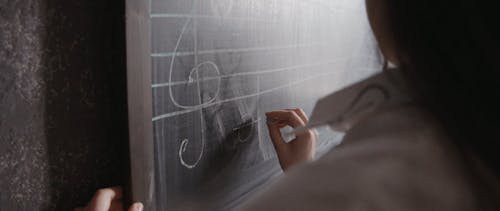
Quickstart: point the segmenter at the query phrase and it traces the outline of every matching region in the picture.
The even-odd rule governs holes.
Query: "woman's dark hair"
[[[500,153],[500,52],[499,31],[500,12],[493,1],[472,1],[458,0],[454,1],[430,0],[387,0],[390,33],[393,35],[400,65],[405,74],[414,85],[419,93],[420,103],[440,120],[451,138],[462,153],[467,154],[473,154],[494,173],[496,178],[500,178],[500,169],[495,160]],[[474,181],[482,188],[487,189],[492,187],[485,187],[480,182]],[[499,196],[495,194],[488,194],[488,197]],[[496,192],[499,190],[490,190],[490,193]],[[463,160],[471,164],[467,158]]]

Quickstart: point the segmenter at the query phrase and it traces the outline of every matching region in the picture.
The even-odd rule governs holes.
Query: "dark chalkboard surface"
[[[369,75],[380,69],[381,64],[365,13],[364,0],[153,0],[147,1],[127,0],[127,34],[129,113],[133,199],[145,202],[149,210],[229,210],[281,173],[273,148],[267,133],[264,112],[277,109],[301,107],[309,114],[317,99],[346,85]],[[338,142],[342,135],[320,130],[319,155]]]

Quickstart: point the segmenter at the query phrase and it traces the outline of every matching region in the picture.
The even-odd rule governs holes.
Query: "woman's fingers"
[[[132,206],[129,207],[128,211],[142,211],[143,209],[143,204],[139,202],[134,203]]]
[[[289,143],[284,142],[280,129],[288,125],[294,128],[304,126],[309,121],[303,109],[296,109],[289,109],[269,112],[265,114],[268,119],[268,127],[270,135],[276,150],[281,167],[285,171],[290,167],[296,164],[310,160],[314,157],[314,151],[316,135],[312,130],[308,130],[308,132],[297,136]]]
[[[298,116],[302,119],[302,120],[306,125],[308,122],[308,118],[304,111],[303,110],[299,108],[294,108],[296,109],[291,109],[296,112]]]
[[[85,208],[77,208],[73,211],[123,211],[123,205],[121,200],[122,196],[122,191],[121,187],[117,186],[108,188],[100,189],[95,193],[92,199],[89,203]],[[143,207],[142,203],[136,201],[127,211],[142,211]]]
[[[276,121],[282,121],[293,128],[301,126],[304,126],[305,124],[304,122],[296,112],[291,110],[282,110],[280,111],[274,111],[266,113],[266,117],[269,118],[273,119]]]
[[[294,108],[296,109],[287,109],[285,110],[290,110],[296,112],[298,116],[302,119],[302,120],[306,125],[308,122],[308,118],[304,111],[303,110],[299,108]],[[309,131],[311,134],[312,135],[317,139],[318,137],[318,132],[315,130],[309,130]]]
[[[275,147],[277,152],[279,153],[285,150],[286,146],[286,144],[282,136],[280,129],[279,123],[275,122],[268,122],[267,124],[270,136],[274,146]]]
[[[121,187],[109,187],[111,188],[106,188],[98,190],[91,201],[88,205],[87,208],[88,210],[97,211],[108,211],[111,207],[111,202],[116,199],[121,199],[122,195],[122,191]]]

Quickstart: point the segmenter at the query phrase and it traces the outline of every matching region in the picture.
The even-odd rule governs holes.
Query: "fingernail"
[[[140,203],[134,203],[134,205],[132,206],[134,206],[133,210],[136,211],[143,211],[143,204],[139,202]]]

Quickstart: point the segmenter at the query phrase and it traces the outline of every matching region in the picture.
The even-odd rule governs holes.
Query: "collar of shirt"
[[[382,108],[408,103],[412,102],[408,84],[405,80],[400,70],[395,68],[382,71],[366,79],[346,87],[334,93],[320,99],[316,104],[309,121],[305,127],[296,129],[294,133],[299,133],[303,130],[328,125],[334,130],[344,132],[348,130],[360,119]]]

